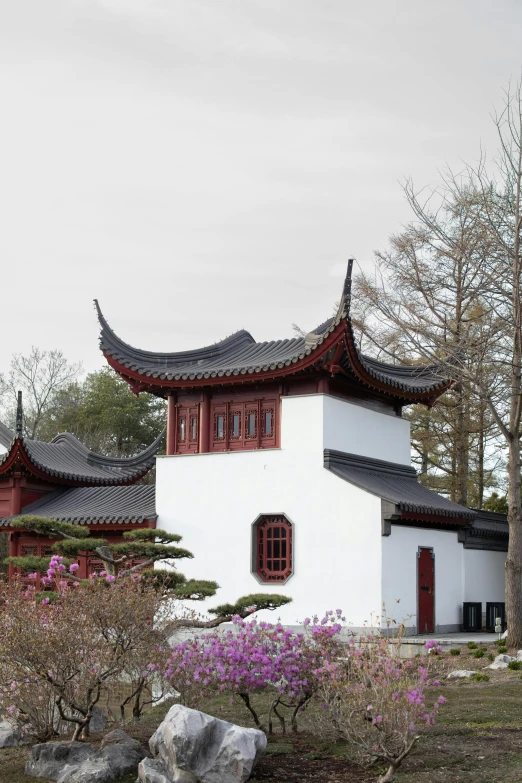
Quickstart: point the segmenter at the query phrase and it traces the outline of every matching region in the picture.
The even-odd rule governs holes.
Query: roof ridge
[[[417,471],[411,466],[363,456],[332,449],[324,449],[324,464],[326,468],[335,465],[343,465],[355,468],[361,470],[377,471],[381,473],[388,473],[394,475],[399,475],[410,478],[418,478]]]

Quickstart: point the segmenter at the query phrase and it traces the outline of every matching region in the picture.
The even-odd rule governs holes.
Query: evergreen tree
[[[112,543],[102,538],[91,537],[89,529],[43,517],[24,515],[16,518],[12,525],[51,538],[59,538],[51,547],[56,554],[65,557],[64,565],[90,555],[102,561],[108,579],[127,576],[136,573],[169,596],[181,600],[202,601],[215,595],[220,586],[215,581],[189,579],[171,567],[179,560],[193,558],[191,551],[178,546],[182,536],[157,529],[146,528],[123,532],[124,542]],[[247,617],[254,611],[265,609],[273,610],[290,602],[291,598],[277,594],[251,594],[238,599],[234,604],[224,604],[209,610],[215,617],[209,621],[195,618],[176,618],[173,622],[173,627],[213,627],[229,620],[234,616]],[[22,556],[6,558],[6,562],[27,571],[44,573],[49,567],[51,557]],[[163,563],[170,565],[170,569],[153,569],[154,563]],[[67,572],[66,578],[78,582],[83,581],[73,573]],[[140,563],[131,565],[138,558],[142,559]]]
[[[151,395],[133,395],[128,386],[111,368],[106,367],[90,374],[82,381],[77,381],[59,390],[39,430],[39,439],[50,440],[60,432],[69,431],[94,451],[111,456],[130,456],[152,442],[164,426],[166,406],[163,400]]]

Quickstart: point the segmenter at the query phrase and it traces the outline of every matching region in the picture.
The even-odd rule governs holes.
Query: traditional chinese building
[[[157,459],[156,505],[160,528],[183,535],[185,545],[195,553],[195,564],[186,566],[189,577],[201,573],[220,582],[225,600],[261,590],[283,592],[293,597],[293,603],[280,610],[282,619],[290,625],[311,614],[340,606],[356,628],[380,616],[382,606],[420,632],[460,629],[463,601],[503,601],[505,542],[491,533],[473,535],[476,513],[422,487],[411,464],[409,423],[402,415],[403,406],[415,404],[433,405],[449,384],[437,367],[385,364],[362,354],[357,344],[350,315],[351,262],[337,313],[303,337],[259,343],[244,329],[209,347],[165,354],[131,347],[114,333],[96,302],[101,329],[100,346],[105,358],[136,393],[148,392],[168,400],[167,454]]]
[[[156,527],[155,485],[136,485],[137,481],[147,473],[154,464],[163,433],[147,448],[135,456],[127,458],[111,458],[94,453],[69,433],[60,434],[49,443],[23,437],[21,395],[19,395],[16,432],[0,423],[0,445],[4,453],[0,455],[0,530],[9,536],[9,556],[47,556],[52,554],[51,546],[53,541],[44,536],[32,534],[16,527],[16,518],[21,514],[31,514],[86,526],[111,542],[121,541],[123,531],[139,527]],[[85,576],[102,565],[92,558],[80,557],[78,575]],[[13,576],[15,569],[10,565],[8,575]]]

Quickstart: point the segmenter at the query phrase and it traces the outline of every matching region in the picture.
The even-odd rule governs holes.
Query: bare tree
[[[16,354],[12,357],[10,370],[6,382],[6,395],[11,402],[8,411],[8,415],[12,420],[14,413],[18,390],[22,390],[24,402],[24,426],[25,434],[31,438],[36,438],[46,413],[52,405],[57,393],[78,378],[82,368],[80,363],[69,363],[61,351],[57,350],[42,350],[34,345],[28,355]]]
[[[456,381],[458,415],[465,415],[465,383],[469,386],[481,406],[488,412],[507,451],[509,546],[506,564],[506,595],[509,638],[513,645],[522,645],[522,517],[520,463],[522,400],[522,305],[521,301],[522,163],[522,85],[505,92],[503,110],[494,116],[500,150],[490,166],[483,153],[476,165],[467,165],[460,173],[444,172],[442,189],[429,192],[417,191],[409,180],[403,189],[415,216],[417,236],[427,238],[422,255],[416,253],[416,242],[400,249],[411,265],[406,276],[392,241],[392,255],[379,254],[380,269],[375,281],[365,276],[360,281],[377,314],[377,325],[371,336],[378,341],[380,332],[391,331],[396,338],[390,354],[398,355],[402,346],[414,347],[418,359],[438,365],[440,374]],[[456,215],[461,231],[448,231],[448,215]],[[464,443],[455,445],[462,461]],[[453,307],[453,316],[448,318],[448,303]]]

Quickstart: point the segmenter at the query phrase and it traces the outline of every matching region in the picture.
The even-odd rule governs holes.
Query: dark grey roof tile
[[[4,446],[5,448],[9,448],[12,444],[15,438],[15,433],[9,428],[4,424],[0,421],[0,445]]]
[[[147,521],[154,522],[157,517],[155,505],[155,485],[134,485],[133,486],[72,488],[67,490],[58,490],[25,507],[23,511],[24,515],[35,515],[76,524],[102,523],[113,524],[136,523]],[[12,520],[16,526],[16,517],[0,519],[0,526],[9,526]]]
[[[134,456],[125,458],[112,458],[97,454],[89,449],[70,433],[60,434],[49,443],[23,438],[22,446],[31,462],[38,468],[47,474],[61,480],[79,482],[86,484],[114,485],[131,483],[147,472],[153,465],[164,435],[164,430],[150,446]],[[0,466],[9,457],[9,453],[0,456]]]
[[[324,464],[326,468],[339,477],[369,492],[393,503],[402,511],[426,515],[433,515],[445,517],[460,518],[469,522],[476,518],[477,513],[429,490],[418,482],[416,471],[411,467],[332,450],[324,450]]]

